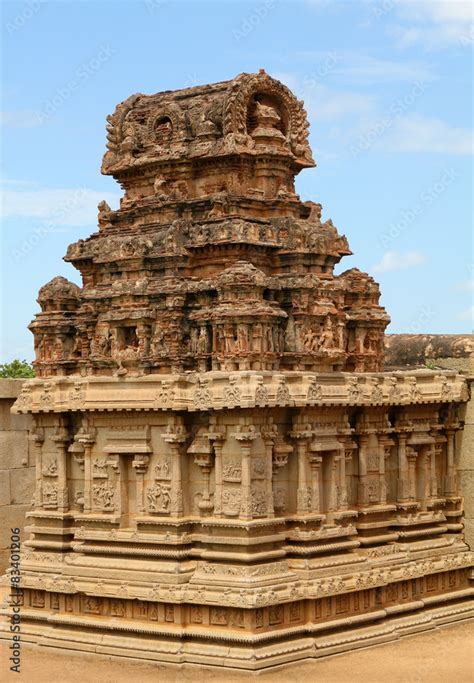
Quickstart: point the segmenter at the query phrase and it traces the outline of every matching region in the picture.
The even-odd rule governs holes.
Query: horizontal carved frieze
[[[209,372],[199,375],[195,373],[167,375],[151,375],[138,378],[121,378],[100,377],[83,379],[63,378],[45,381],[29,379],[13,407],[15,413],[41,413],[71,411],[176,410],[193,412],[197,410],[275,406],[400,405],[411,405],[460,402],[468,401],[467,387],[464,378],[451,371],[437,373],[428,371],[363,374],[342,373],[320,374],[293,372],[279,373],[246,371],[237,373]],[[127,435],[113,434],[113,439],[127,439]],[[203,383],[207,392],[202,392]]]
[[[22,577],[22,588],[71,593],[83,593],[91,597],[106,595],[155,601],[169,601],[176,604],[195,603],[222,605],[222,585],[213,585],[212,579],[225,578],[228,585],[225,595],[225,604],[248,608],[283,603],[297,599],[310,599],[347,593],[363,589],[373,588],[443,572],[471,567],[474,561],[474,552],[458,550],[414,560],[409,559],[401,564],[380,564],[380,557],[376,565],[368,567],[364,564],[363,570],[355,571],[350,567],[332,570],[325,568],[325,578],[295,579],[294,569],[288,574],[284,563],[277,563],[275,568],[268,565],[257,568],[247,567],[225,567],[218,569],[211,563],[208,570],[204,570],[205,564],[201,565],[196,572],[196,578],[190,583],[177,586],[167,583],[141,584],[108,578],[106,582],[79,575],[72,577],[65,575],[43,576],[33,572],[35,564],[34,556],[29,560]],[[259,577],[263,583],[271,577],[278,578],[284,579],[265,588],[250,585]],[[285,580],[285,574],[292,576],[291,580]]]

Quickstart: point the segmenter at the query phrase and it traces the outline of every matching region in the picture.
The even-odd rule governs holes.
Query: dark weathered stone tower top
[[[39,376],[82,374],[91,375],[168,373],[192,370],[243,370],[378,371],[383,369],[383,334],[389,318],[379,304],[379,288],[371,277],[355,269],[334,277],[333,267],[350,252],[345,236],[340,236],[330,220],[321,222],[321,205],[300,200],[294,189],[294,178],[300,170],[314,165],[308,142],[308,123],[303,104],[284,86],[261,70],[258,74],[242,74],[230,81],[148,96],[140,94],[129,97],[108,119],[108,145],[101,171],[114,177],[125,190],[119,210],[113,212],[104,201],[99,206],[99,232],[70,246],[66,258],[82,273],[82,289],[58,277],[41,289],[39,300],[42,310],[31,325],[37,352],[36,368]]]

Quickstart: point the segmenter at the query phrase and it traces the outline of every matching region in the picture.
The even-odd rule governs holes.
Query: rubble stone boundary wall
[[[6,570],[8,564],[11,528],[17,527],[23,530],[25,523],[25,513],[29,509],[34,492],[35,479],[34,456],[30,453],[28,435],[31,423],[30,415],[15,415],[10,412],[11,407],[21,391],[23,380],[19,379],[0,379],[0,575]],[[24,540],[24,532],[21,539]]]

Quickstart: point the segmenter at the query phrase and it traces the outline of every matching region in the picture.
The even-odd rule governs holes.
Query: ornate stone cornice
[[[78,379],[77,377],[42,380],[28,380],[12,410],[17,413],[58,413],[66,411],[181,410],[192,412],[197,410],[283,406],[308,406],[307,395],[316,382],[320,390],[318,399],[310,402],[314,407],[349,406],[396,406],[453,403],[465,401],[465,379],[450,370],[443,373],[426,371],[389,373],[377,373],[376,377],[381,394],[375,402],[366,390],[374,377],[368,373],[359,374],[290,372],[280,373],[244,371],[237,373],[209,372],[199,375],[196,384],[196,373],[185,374],[151,375],[133,378],[95,377]],[[395,400],[392,390],[394,378],[403,388]],[[404,385],[416,386],[416,397],[403,391]],[[79,385],[82,398],[80,407],[76,400]],[[451,398],[447,402],[445,386],[449,386]],[[456,430],[460,425],[454,421],[449,427]],[[196,397],[196,385],[200,392],[198,401]]]

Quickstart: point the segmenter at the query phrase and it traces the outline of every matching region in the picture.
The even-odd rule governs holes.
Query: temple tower
[[[70,246],[65,258],[81,273],[82,287],[57,277],[39,291],[40,312],[30,326],[35,338],[37,378],[26,383],[15,410],[32,414],[36,423],[31,439],[36,455],[36,490],[22,567],[23,598],[22,623],[29,640],[55,646],[172,662],[194,662],[253,669],[352,648],[469,615],[469,568],[473,561],[462,535],[462,500],[457,488],[454,443],[461,426],[456,409],[467,397],[464,379],[452,371],[384,372],[384,331],[390,319],[379,303],[379,287],[370,276],[354,268],[335,276],[334,267],[350,252],[347,239],[321,217],[321,204],[301,201],[295,191],[294,176],[314,163],[308,143],[308,123],[303,105],[285,86],[262,71],[228,81],[153,95],[135,94],[119,105],[107,123],[108,144],[101,172],[113,176],[125,191],[118,211],[100,203],[97,233]]]

